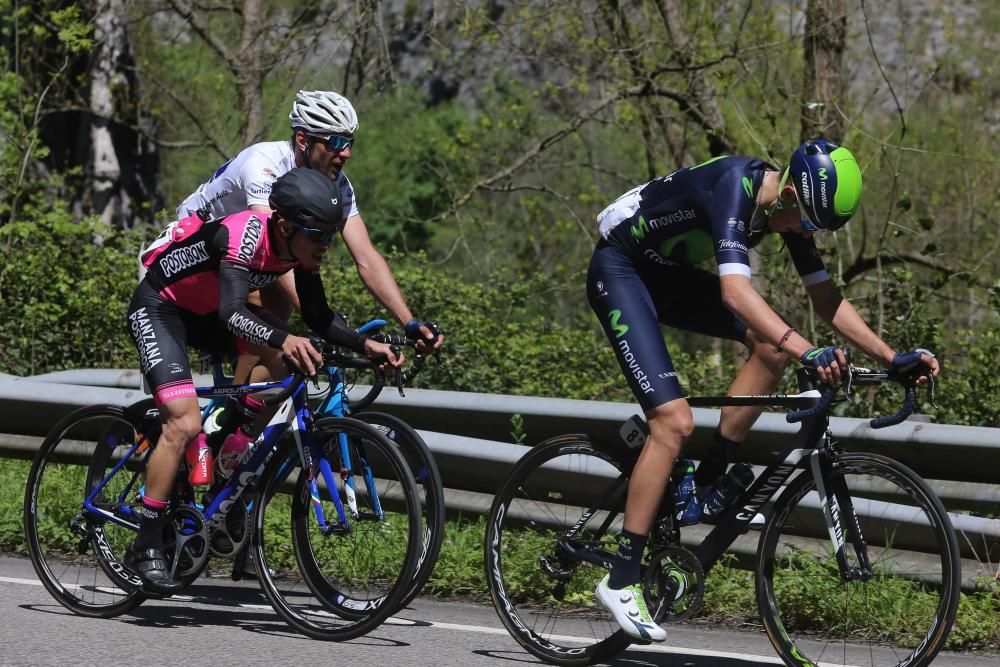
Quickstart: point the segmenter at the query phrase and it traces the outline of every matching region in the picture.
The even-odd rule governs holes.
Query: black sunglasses
[[[304,234],[308,240],[314,243],[324,245],[329,245],[339,231],[339,226],[335,226],[333,229],[327,230],[309,227],[288,220],[289,224],[303,231]]]
[[[330,151],[338,152],[351,147],[356,139],[352,136],[336,134],[332,134],[326,137],[317,136],[316,138],[322,142]]]

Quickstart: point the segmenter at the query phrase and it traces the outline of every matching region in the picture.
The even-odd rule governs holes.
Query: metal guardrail
[[[618,427],[637,410],[632,404],[415,389],[407,389],[405,399],[388,387],[380,396],[375,409],[397,415],[419,430],[434,454],[446,486],[448,511],[485,514],[495,491],[513,464],[525,453],[525,446],[512,443],[512,417],[521,416],[525,443],[536,443],[553,435],[576,431],[614,442],[618,437]],[[905,463],[927,478],[950,510],[971,509],[996,515],[1000,509],[1000,429],[909,422],[883,430],[873,430],[861,419],[833,418],[830,423],[835,436],[847,449],[880,452]],[[0,457],[31,458],[46,433],[62,417],[78,407],[99,403],[127,405],[148,397],[139,387],[140,375],[134,370],[75,370],[27,378],[0,375],[0,434],[0,453]],[[968,571],[1000,561],[1000,520],[953,513]],[[799,427],[785,422],[783,413],[764,413],[740,451],[740,459],[756,464],[770,463]],[[695,431],[685,448],[685,456],[698,459],[718,423],[719,410],[694,408]],[[746,535],[733,546],[736,553],[753,554],[755,537]],[[685,542],[695,543],[702,537],[695,526],[685,531]],[[195,378],[198,384],[211,384],[211,377]]]

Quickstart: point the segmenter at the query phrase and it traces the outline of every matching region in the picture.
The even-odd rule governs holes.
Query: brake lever
[[[933,373],[929,373],[926,377],[927,377],[928,388],[927,389],[928,393],[928,397],[931,404],[935,409],[940,409],[940,407],[935,400],[936,380]]]
[[[844,383],[844,394],[848,404],[852,405],[856,404],[854,399],[853,388],[854,375],[853,372],[854,368],[852,364],[848,363],[848,371],[846,379]]]
[[[394,382],[401,397],[405,397],[405,394],[403,390],[403,381],[402,372],[399,366],[395,366],[393,369],[393,374]],[[391,348],[394,354],[398,356],[401,352],[400,347],[393,345]]]

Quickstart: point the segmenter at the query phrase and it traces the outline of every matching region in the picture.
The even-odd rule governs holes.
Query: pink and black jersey
[[[284,260],[278,257],[269,231],[268,218],[257,212],[245,211],[219,219],[205,221],[196,215],[187,217],[168,226],[160,236],[140,257],[147,270],[146,282],[164,299],[187,311],[201,315],[218,311],[225,318],[227,329],[251,343],[280,347],[287,334],[262,321],[246,307],[246,295],[275,281],[284,273],[300,266],[297,262]],[[223,284],[229,275],[228,284]]]
[[[280,257],[271,217],[252,211],[243,211],[220,219],[204,220],[195,214],[171,224],[140,257],[147,272],[133,296],[127,317],[129,330],[140,357],[141,368],[158,404],[195,395],[186,350],[188,344],[213,351],[227,350],[233,336],[253,344],[281,348],[289,333],[264,311],[248,304],[248,293],[273,282],[289,270],[294,270],[295,284],[305,322],[313,332],[332,343],[363,352],[366,338],[352,329],[329,308],[318,269]]]
[[[219,268],[222,263],[228,263],[247,271],[249,291],[257,290],[273,282],[286,272],[300,265],[295,262],[280,259],[274,250],[268,229],[266,214],[250,211],[245,211],[219,219],[204,221],[195,214],[169,225],[140,257],[148,273],[147,279],[165,299],[197,314],[205,314],[219,310]]]

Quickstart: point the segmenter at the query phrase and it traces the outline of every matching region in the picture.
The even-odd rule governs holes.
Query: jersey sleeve
[[[241,265],[223,261],[219,269],[219,317],[229,331],[235,335],[253,344],[280,349],[288,335],[287,332],[262,319],[251,310],[247,301],[249,290],[249,269]]]
[[[709,215],[712,236],[715,246],[714,250],[720,276],[732,274],[743,275],[749,278],[752,274],[749,258],[748,240],[749,226],[754,204],[754,185],[751,172],[734,167],[722,175],[716,183],[709,200],[704,201],[704,206]]]
[[[246,197],[246,206],[260,205],[269,206],[269,199],[272,187],[276,179],[282,172],[281,166],[275,162],[273,158],[261,151],[258,151],[249,156],[243,163],[237,176],[237,180],[241,183]]]
[[[795,267],[804,285],[809,286],[830,280],[832,280],[827,270],[813,238],[790,232],[785,232],[781,235],[789,251]]]
[[[342,172],[338,178],[338,183],[340,187],[342,201],[345,220],[349,218],[360,214],[356,200],[355,192],[349,179],[345,173]]]
[[[332,344],[341,346],[364,353],[366,336],[355,331],[333,312],[328,305],[319,271],[296,268],[294,273],[296,290],[301,306],[301,312],[304,320],[311,330]]]

